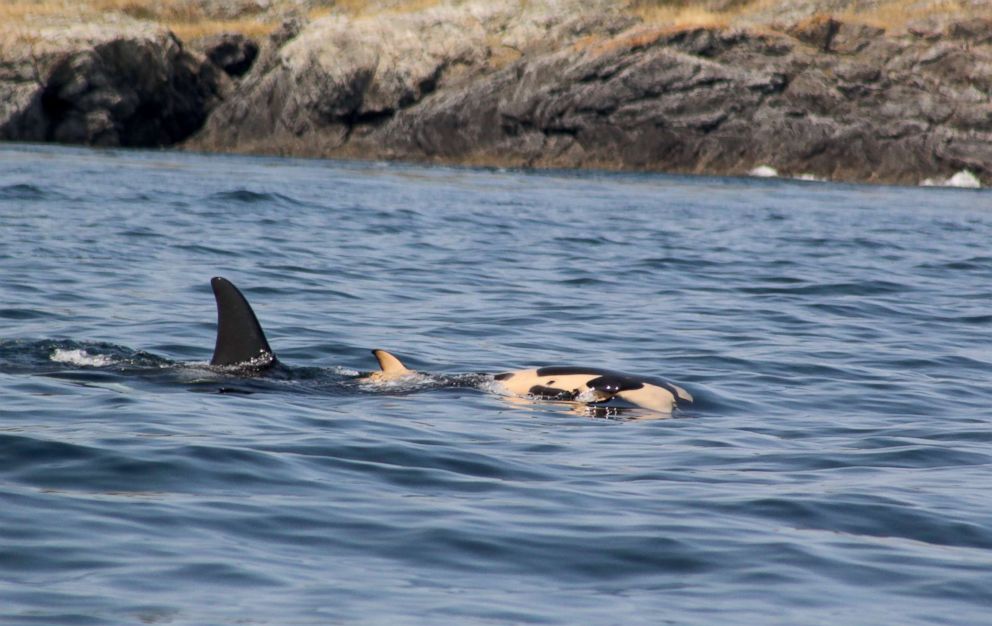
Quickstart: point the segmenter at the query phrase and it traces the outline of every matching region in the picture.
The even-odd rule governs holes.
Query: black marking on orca
[[[229,281],[221,277],[213,277],[211,283],[217,306],[218,318],[216,344],[210,364],[216,366],[246,365],[251,367],[266,368],[276,364],[277,360],[251,307],[241,292]]]
[[[611,370],[599,368],[575,366],[551,366],[537,369],[536,374],[540,376],[593,375],[599,376],[587,382],[588,387],[604,392],[615,393],[642,388],[645,383],[655,385],[664,389],[671,393],[677,404],[685,401],[671,383],[655,377],[645,376],[635,376]],[[510,376],[502,374],[503,378],[496,378],[502,380]]]
[[[547,386],[535,385],[528,390],[529,395],[543,399],[564,400],[574,400],[578,395],[578,391],[571,391]]]
[[[665,381],[661,380],[654,380],[652,383],[667,390],[673,397],[675,404],[678,405],[679,403],[689,401],[684,398],[680,396],[678,390],[671,384]]]
[[[515,373],[511,372],[507,372],[505,373],[501,373],[494,376],[494,380],[501,381],[506,380],[513,377]]]
[[[613,394],[628,390],[635,390],[643,387],[644,383],[637,379],[631,376],[625,376],[605,375],[591,380],[586,383],[588,387],[601,391]]]
[[[587,382],[587,386],[594,389],[610,393],[617,393],[621,391],[638,389],[643,387],[645,379],[615,371],[597,368],[566,366],[552,366],[537,369],[536,374],[541,377],[577,375],[587,375],[596,377]]]
[[[611,374],[619,376],[624,376],[623,374],[609,370],[596,368],[569,366],[549,366],[536,369],[536,375],[542,377],[576,375],[607,375]]]

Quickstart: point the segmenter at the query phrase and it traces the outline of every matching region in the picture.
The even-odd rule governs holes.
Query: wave
[[[142,351],[106,342],[90,342],[61,339],[45,339],[39,340],[23,339],[5,340],[0,338],[0,372],[13,373],[47,374],[64,369],[68,366],[87,368],[103,368],[114,367],[126,369],[142,369],[146,368],[159,369],[177,364],[173,361]]]
[[[788,295],[837,296],[864,296],[899,293],[913,290],[913,286],[882,280],[867,280],[869,281],[814,284],[791,287],[774,287],[768,286],[740,287],[736,289],[742,293],[761,295],[771,295],[775,294]]]
[[[51,197],[60,195],[54,192],[48,191],[38,186],[30,184],[14,184],[12,185],[0,186],[0,200],[24,200],[37,201],[47,199]]]
[[[259,192],[240,188],[237,189],[214,193],[207,196],[206,202],[217,205],[228,205],[232,204],[251,205],[261,204],[266,205],[273,204],[283,206],[301,206],[301,202],[289,196],[274,192]]]
[[[21,308],[0,308],[0,319],[6,319],[22,321],[47,318],[51,314],[40,310]]]
[[[960,271],[978,270],[981,271],[992,271],[992,256],[975,256],[965,259],[921,263],[916,266],[921,269],[931,269],[941,271],[949,270]]]

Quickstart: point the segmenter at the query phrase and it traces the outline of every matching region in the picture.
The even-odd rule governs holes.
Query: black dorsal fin
[[[221,277],[213,277],[211,283],[217,305],[218,319],[215,349],[210,364],[216,366],[248,365],[256,367],[267,367],[276,363],[276,358],[251,307],[240,291],[229,281]]]

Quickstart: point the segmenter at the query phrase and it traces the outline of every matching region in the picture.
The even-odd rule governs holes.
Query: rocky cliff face
[[[967,170],[992,183],[992,19],[929,20],[893,32],[825,17],[808,18],[792,25],[673,29],[645,27],[610,0],[546,0],[535,2],[469,0],[413,12],[388,12],[370,18],[335,15],[312,21],[290,19],[258,48],[244,37],[221,37],[205,55],[189,51],[168,32],[146,27],[87,34],[38,53],[0,59],[0,139],[144,146],[183,144],[193,149],[540,167],[595,167],[741,175],[762,164],[788,175],[806,175],[835,180],[917,183]],[[825,0],[795,1],[803,10]]]
[[[680,32],[635,30],[613,38],[519,62],[502,71],[459,88],[432,95],[419,106],[402,111],[357,141],[355,152],[403,158],[565,167],[598,167],[741,174],[762,163],[792,175],[810,174],[829,179],[916,183],[927,177],[969,169],[988,181],[992,176],[992,24],[955,24],[936,32],[927,29],[891,37],[878,29],[819,19],[780,33],[699,29]]]
[[[421,105],[429,95],[477,83],[497,68],[519,58],[549,52],[589,34],[613,34],[631,26],[636,20],[617,11],[606,1],[554,0],[542,3],[476,2],[455,7],[444,4],[424,11],[355,19],[334,15],[307,24],[287,23],[276,35],[252,73],[244,79],[236,95],[217,109],[192,145],[200,149],[249,150],[320,156],[345,153],[362,137],[392,120],[401,112]],[[362,155],[377,159],[386,153],[378,151]]]
[[[592,167],[742,174],[763,163],[791,175],[811,175],[828,179],[912,183],[969,169],[985,180],[992,180],[992,22],[922,23],[900,33],[820,17],[786,28],[668,30],[632,25],[617,14],[612,21],[532,21],[528,26],[478,13],[437,11],[403,17],[387,25],[333,18],[305,26],[244,82],[240,92],[215,111],[192,145],[198,148],[544,167]],[[520,35],[527,27],[544,31]]]
[[[217,67],[200,56],[189,53],[170,32],[157,28],[133,25],[125,29],[91,27],[60,33],[39,47],[4,56],[0,68],[0,138],[9,140],[44,141],[109,146],[167,146],[182,141],[202,126],[210,110],[216,105],[226,85],[224,75]]]

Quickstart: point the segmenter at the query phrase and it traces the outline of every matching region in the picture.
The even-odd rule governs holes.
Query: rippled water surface
[[[777,181],[588,173],[526,173],[146,152],[93,151],[7,144],[0,148],[0,611],[2,624],[393,624],[454,623],[986,624],[992,609],[992,197],[985,191],[888,188]],[[698,401],[669,419],[601,418],[566,403],[514,401],[464,375],[544,364],[592,365],[665,377],[686,387]],[[207,369],[214,342],[215,310],[208,279],[224,275],[244,289],[290,375],[244,378]],[[375,366],[370,348],[388,348],[427,376],[414,383],[368,386],[356,377]]]

